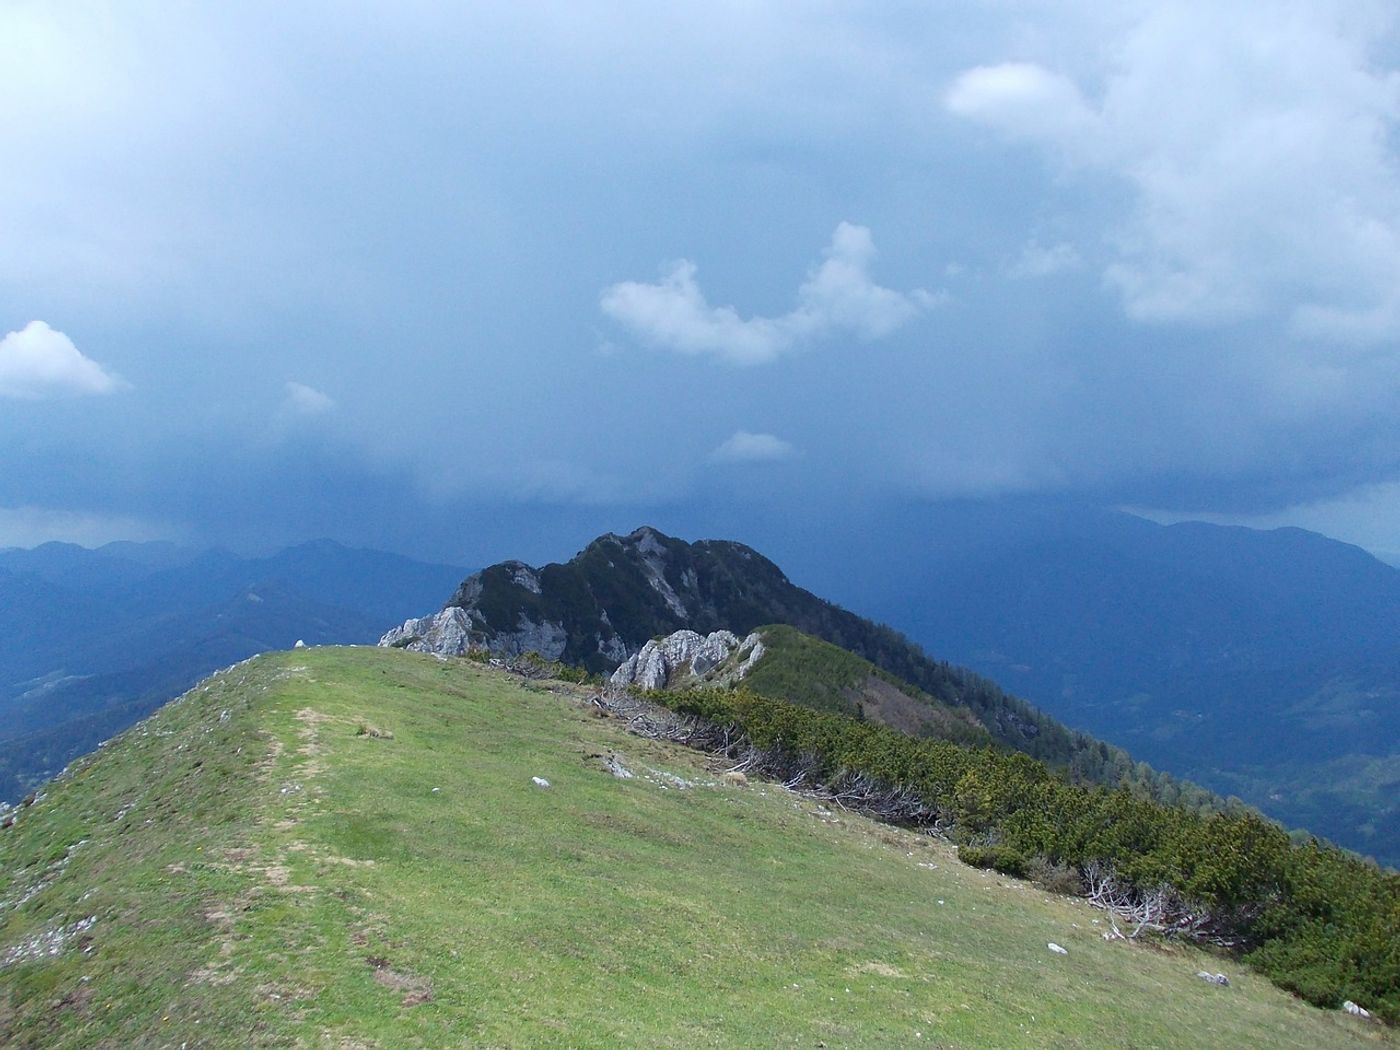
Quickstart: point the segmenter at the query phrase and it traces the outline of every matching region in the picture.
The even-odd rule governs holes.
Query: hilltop
[[[373,642],[387,624],[437,599],[459,580],[464,570],[319,540],[289,548],[265,557],[249,558],[218,550],[199,551],[166,543],[113,543],[93,550],[64,542],[0,551],[0,711],[0,801],[15,801],[105,739],[119,732],[216,669],[265,650],[289,648],[300,638],[311,644]]]
[[[849,653],[940,706],[964,710],[996,743],[1068,770],[1080,780],[1115,785],[1130,781],[1155,797],[1201,805],[1216,804],[1208,794],[1137,763],[1123,750],[1071,729],[976,674],[932,658],[901,634],[827,601],[792,583],[776,564],[740,542],[712,540],[689,543],[644,526],[625,536],[609,533],[596,539],[566,563],[533,567],[518,561],[504,561],[466,577],[439,614],[411,620],[387,633],[379,644],[461,654],[476,645],[509,657],[533,651],[547,658],[607,673],[650,640],[685,628],[703,634],[725,629],[743,635],[763,625],[785,625]]]
[[[596,718],[586,687],[526,681],[467,662],[381,649],[316,649],[266,656],[219,674],[77,765],[0,835],[0,1038],[15,1046],[519,1045],[1083,1047],[1396,1046],[1388,1029],[1306,1006],[1229,961],[1186,948],[1150,949],[1100,938],[1099,912],[1018,881],[961,866],[948,845],[820,806],[768,783],[730,783],[699,754],[627,735],[620,720]],[[1228,989],[1197,980],[1199,969],[1228,971]]]

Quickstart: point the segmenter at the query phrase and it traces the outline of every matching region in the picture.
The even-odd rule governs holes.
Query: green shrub
[[[1025,855],[1010,847],[998,845],[975,846],[969,845],[959,847],[958,856],[962,862],[974,867],[993,870],[1017,878],[1026,878],[1030,870],[1031,862]]]
[[[743,733],[754,746],[800,763],[810,779],[831,781],[844,774],[864,774],[878,782],[915,792],[933,814],[924,822],[953,826],[967,863],[1077,891],[1081,876],[1092,866],[1111,870],[1121,890],[1146,896],[1167,890],[1194,914],[1207,917],[1207,932],[1240,946],[1245,958],[1277,984],[1328,1008],[1350,998],[1390,1023],[1400,1023],[1400,876],[1318,842],[1296,845],[1282,829],[1249,810],[1218,812],[1148,800],[1132,784],[1112,790],[1073,783],[1023,753],[911,737],[886,727],[765,697],[743,688],[653,693],[651,698],[681,714]]]

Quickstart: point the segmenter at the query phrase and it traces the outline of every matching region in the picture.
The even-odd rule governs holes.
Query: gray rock
[[[548,660],[557,660],[561,657],[568,642],[568,635],[562,624],[549,621],[534,623],[522,611],[516,631],[498,633],[487,641],[487,645],[494,654],[505,656],[522,656],[530,652],[536,652]]]
[[[532,782],[536,787],[547,788],[551,787],[550,783],[547,779],[537,776],[532,776]]]
[[[1198,971],[1196,976],[1203,981],[1227,988],[1230,984],[1229,980],[1224,974],[1220,973],[1212,974],[1206,971]]]
[[[443,656],[462,656],[473,648],[487,648],[496,656],[517,657],[530,652],[537,652],[546,659],[557,660],[562,654],[567,643],[567,635],[562,625],[548,621],[536,624],[522,613],[515,631],[498,633],[492,638],[484,637],[472,613],[453,605],[433,615],[410,620],[386,633],[378,643],[381,647],[400,648]]]
[[[1047,948],[1053,953],[1061,955],[1068,955],[1068,950],[1054,942],[1047,942]]]
[[[684,602],[665,578],[665,563],[666,549],[653,529],[645,527],[637,531],[639,538],[636,549],[641,556],[641,561],[649,583],[661,596],[671,611],[682,620],[689,620],[690,614]]]
[[[387,632],[378,643],[381,647],[402,648],[417,652],[436,653],[442,655],[464,655],[472,646],[472,622],[462,608],[452,607],[430,616],[408,620],[402,625]]]
[[[1350,1000],[1346,1000],[1342,1005],[1342,1009],[1346,1012],[1353,1015],[1365,1019],[1372,1017],[1369,1011]]]
[[[599,652],[611,662],[620,663],[626,660],[628,653],[625,642],[615,634],[606,639],[599,637],[597,647]]]
[[[631,771],[614,755],[608,757],[608,759],[603,767],[616,778],[621,779],[632,779],[636,775]]]
[[[763,649],[758,634],[752,634],[741,640],[731,632],[722,630],[703,636],[691,630],[680,630],[663,639],[650,641],[637,653],[622,663],[611,677],[611,684],[618,687],[634,687],[644,689],[663,688],[681,676],[702,677],[720,665],[734,653],[748,651],[748,656],[731,677],[740,679],[762,655]]]

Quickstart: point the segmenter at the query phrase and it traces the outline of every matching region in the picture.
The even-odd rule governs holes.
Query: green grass
[[[24,904],[0,906],[0,955],[33,935],[95,915],[90,944],[0,968],[0,1044],[22,1046],[578,1046],[1309,1047],[1398,1044],[1388,1030],[1308,1007],[1234,964],[1193,951],[1103,942],[1091,908],[960,864],[945,844],[820,808],[768,784],[723,784],[700,755],[628,737],[619,722],[595,718],[573,687],[539,688],[471,664],[379,649],[314,649],[265,657],[220,676],[107,747],[0,834],[0,902],[51,881]],[[615,780],[595,756],[617,753],[638,777]],[[1193,977],[1202,968],[1228,972],[1233,986],[1220,990]],[[680,790],[663,773],[696,782]]]
[[[783,624],[758,627],[766,651],[743,681],[752,690],[763,695],[790,701],[821,712],[879,720],[904,732],[975,745],[990,745],[994,740],[968,709],[950,707],[846,650]],[[737,662],[737,652],[730,661]]]

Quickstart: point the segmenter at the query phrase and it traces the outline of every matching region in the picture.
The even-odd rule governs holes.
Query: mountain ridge
[[[1106,784],[1133,783],[1155,796],[1175,801],[1195,790],[1132,760],[1125,751],[1068,728],[976,674],[933,659],[897,631],[861,617],[793,584],[776,564],[745,544],[726,540],[683,541],[646,525],[627,534],[607,533],[595,539],[569,561],[536,567],[515,560],[497,563],[465,578],[438,615],[410,621],[384,634],[380,645],[410,646],[435,629],[444,629],[450,651],[463,652],[474,645],[510,656],[532,651],[597,672],[607,672],[650,640],[685,628],[703,634],[724,629],[742,636],[765,624],[784,624],[854,654],[944,704],[969,710],[997,743],[1069,770],[1071,777]],[[1214,805],[1202,791],[1196,803]]]
[[[587,688],[526,680],[476,665],[378,649],[329,647],[265,655],[221,672],[73,767],[0,832],[0,1041],[32,1047],[382,1045],[754,1046],[759,1045],[1089,1047],[1110,1046],[1395,1046],[1394,1032],[1337,1010],[1312,1008],[1235,962],[1184,945],[1155,950],[1100,936],[1106,920],[1086,904],[961,864],[948,844],[806,800],[773,783],[726,779],[699,753],[629,735],[622,720],[597,717]],[[1225,969],[1229,989],[1199,978]]]

